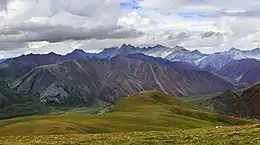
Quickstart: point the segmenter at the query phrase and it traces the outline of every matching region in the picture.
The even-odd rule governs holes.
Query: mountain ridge
[[[260,61],[255,59],[249,58],[251,59],[246,59],[234,60],[230,62],[219,70],[216,73],[221,76],[230,78],[244,83],[251,84],[255,83],[259,81],[260,81],[259,77],[258,76],[257,78],[260,67]]]
[[[45,102],[49,100],[54,101],[58,99],[56,103],[60,103],[60,100],[64,100],[64,98],[73,99],[69,96],[75,95],[78,101],[83,100],[83,102],[92,102],[98,99],[110,103],[123,97],[141,91],[158,89],[175,96],[182,97],[194,94],[206,93],[224,91],[222,90],[234,88],[233,85],[212,74],[192,66],[181,63],[176,63],[160,58],[155,58],[143,55],[136,55],[129,55],[131,56],[118,55],[110,59],[96,60],[70,60],[55,64],[45,66],[41,66],[33,70],[14,81],[10,86],[19,92],[26,92],[39,93],[41,101]],[[53,94],[51,90],[56,90],[56,93],[59,92],[58,97],[55,96],[58,94]],[[45,94],[49,94],[50,96],[46,98]],[[154,61],[149,61],[151,59]],[[166,61],[167,63],[161,61]]]
[[[48,57],[52,58],[52,63],[65,60],[74,59],[102,59],[111,58],[117,55],[121,54],[126,56],[132,54],[142,53],[149,56],[157,57],[161,57],[169,60],[175,62],[173,61],[185,62],[207,70],[213,72],[215,72],[228,63],[233,60],[236,60],[249,58],[260,59],[260,49],[256,48],[251,50],[241,50],[236,48],[232,48],[228,51],[214,53],[210,54],[206,54],[202,53],[198,50],[190,51],[182,47],[177,45],[172,48],[157,44],[159,45],[144,47],[139,47],[128,44],[123,44],[119,47],[106,48],[99,53],[87,53],[82,49],[77,49],[65,55],[60,55],[55,53],[41,54],[36,54],[22,55],[18,57],[14,58],[6,59],[5,61],[8,65],[11,60],[24,61],[26,60],[26,58],[33,60],[32,56],[42,57],[47,60],[47,56]],[[50,62],[46,63],[44,64],[49,64]],[[28,67],[30,66],[24,65]]]
[[[193,102],[208,108],[218,113],[223,115],[234,116],[242,118],[259,119],[260,117],[259,106],[258,108],[260,101],[260,83],[256,83],[248,87],[236,90],[230,91],[225,92],[217,96],[214,96],[210,98],[202,100],[198,100],[198,102]]]

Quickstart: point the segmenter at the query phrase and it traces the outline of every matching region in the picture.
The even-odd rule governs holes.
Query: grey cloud
[[[211,47],[219,47],[222,43],[223,45],[224,40],[224,36],[214,36],[214,35],[211,37],[209,37],[201,39],[195,39],[187,41],[186,41],[180,44],[182,45],[189,48],[196,48]]]
[[[7,10],[7,7],[8,3],[12,0],[0,0],[0,11],[3,10]]]
[[[46,41],[52,44],[58,44],[57,42],[65,43],[71,40],[75,42],[83,40],[100,40],[113,39],[118,40],[131,38],[130,39],[137,38],[144,35],[144,33],[135,29],[135,27],[121,26],[118,22],[119,17],[123,14],[120,5],[121,0],[115,0],[111,1],[103,0],[87,0],[82,3],[82,0],[0,0],[0,12],[3,10],[11,10],[7,13],[2,13],[5,15],[0,17],[0,50],[8,52],[18,49],[23,48],[25,51],[29,49],[27,45],[31,42]],[[7,7],[12,1],[14,4]],[[56,45],[52,49],[56,49]]]
[[[224,12],[226,11],[217,12],[216,15],[223,16],[238,17],[260,17],[260,11],[258,10],[247,10],[249,11],[241,12],[234,12],[236,13],[232,12]]]
[[[214,36],[219,36],[224,35],[224,34],[220,32],[206,31],[207,32],[203,32],[201,35],[201,38],[206,38]]]
[[[191,35],[185,32],[183,32],[179,33],[179,34],[175,36],[171,34],[166,38],[169,40],[183,40],[191,37]]]
[[[133,38],[138,37],[143,35],[143,32],[138,31],[133,29],[126,28],[121,26],[110,26],[112,27],[101,26],[98,28],[90,29],[82,27],[76,28],[75,28],[71,26],[51,25],[45,24],[27,23],[24,23],[20,24],[15,24],[8,26],[8,28],[0,30],[0,42],[3,43],[18,43],[35,42],[40,41],[57,42],[69,40],[84,40],[95,39],[99,40],[104,39],[114,39],[129,38]]]
[[[14,42],[1,42],[0,45],[0,50],[3,51],[7,51],[17,49],[19,48],[23,48],[27,46],[27,44],[26,43]]]
[[[179,33],[175,38],[178,39],[182,39],[189,38],[191,35],[184,32]]]

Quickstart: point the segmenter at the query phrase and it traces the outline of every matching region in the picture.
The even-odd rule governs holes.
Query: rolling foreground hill
[[[65,145],[69,144],[74,145],[86,145],[90,144],[99,145],[121,144],[126,145],[163,145],[167,144],[184,145],[227,145],[231,144],[240,145],[256,145],[260,144],[260,125],[247,125],[243,126],[228,127],[218,128],[204,128],[198,129],[180,130],[176,130],[169,132],[156,131],[150,132],[119,133],[101,134],[82,134],[60,135],[52,135],[30,136],[6,136],[0,137],[1,143],[8,145],[16,145],[39,144],[49,145],[54,144]]]
[[[106,112],[105,114],[95,115],[87,115],[86,113],[82,112],[73,111],[58,115],[32,116],[4,120],[0,122],[0,135],[14,136],[15,135],[45,135],[70,134],[81,133],[79,134],[88,133],[110,133],[123,132],[146,131],[171,131],[175,129],[185,129],[205,127],[209,127],[219,125],[235,125],[244,124],[250,122],[230,117],[218,115],[207,110],[195,106],[180,100],[172,96],[167,95],[159,91],[149,91],[147,92],[142,92],[118,101],[115,104],[108,108],[99,112]]]
[[[43,103],[49,103],[60,104],[64,106],[69,105],[69,106],[78,105],[85,106],[93,104],[98,101],[103,101],[108,103],[112,103],[121,98],[145,90],[160,90],[168,94],[181,97],[198,94],[205,94],[225,91],[234,88],[232,84],[210,73],[201,70],[193,66],[183,63],[173,63],[164,59],[151,57],[143,55],[137,54],[136,55],[126,56],[120,55],[111,59],[97,60],[77,60],[67,61],[52,65],[41,66],[24,75],[12,83],[10,83],[10,87],[19,92],[38,94],[40,97],[36,99],[39,100]]]

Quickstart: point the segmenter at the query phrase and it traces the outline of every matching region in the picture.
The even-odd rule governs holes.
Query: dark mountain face
[[[211,108],[216,112],[225,115],[229,115],[238,117],[251,118],[260,118],[260,105],[259,107],[260,101],[260,84],[256,84],[252,86],[241,92],[237,93],[236,93],[229,91],[222,94],[216,97],[211,98],[202,103],[202,105]]]
[[[56,53],[51,53],[47,54],[39,55],[41,54],[35,54],[23,55],[19,57],[6,60],[5,63],[9,66],[7,67],[18,74],[22,74],[26,73],[31,70],[37,67],[42,65],[46,65],[55,63],[60,62],[64,60],[65,60],[64,56],[55,54]]]
[[[107,48],[103,50],[103,51],[98,54],[100,58],[105,59],[105,58],[109,58],[113,57],[117,55],[117,52],[118,48],[117,47],[113,47],[111,48]]]
[[[37,98],[34,95],[25,93],[19,93],[15,91],[10,89],[7,84],[1,81],[0,82],[0,119],[4,119],[16,117],[21,116],[29,115],[42,114],[47,113],[51,111],[51,108],[43,106],[40,102],[38,102],[33,98]]]
[[[59,55],[54,53],[44,54],[35,54],[23,55],[19,57],[15,58],[8,59],[3,63],[2,64],[1,71],[8,72],[9,72],[18,76],[19,76],[28,72],[32,70],[37,67],[45,65],[53,64],[61,62],[66,60],[77,59],[90,59],[89,54],[85,53],[83,50],[79,50],[77,49],[72,52],[67,54],[68,55]]]
[[[223,52],[224,53],[217,53],[209,55],[203,59],[199,61],[197,66],[200,68],[201,68],[210,72],[216,73],[214,72],[216,72],[231,61],[234,59],[229,55],[227,53]]]
[[[87,59],[88,59],[88,54],[84,51],[80,49],[77,49],[73,51],[74,52],[69,53],[65,56],[63,56],[67,58],[67,59],[71,58],[72,59],[84,59],[82,60]]]
[[[241,81],[247,83],[252,83],[257,82],[260,80],[258,76],[259,76],[258,74],[260,67],[260,61],[253,59],[244,59],[240,60],[236,60],[232,61],[226,65],[218,71],[217,72],[218,75],[225,77],[239,81]]]
[[[246,108],[247,108],[246,104],[244,103],[242,98],[237,94],[231,91],[227,91],[222,94],[218,96],[205,100],[207,101],[199,102],[200,105],[211,109],[217,113],[219,114],[231,116],[242,117],[248,117],[249,115],[249,113]]]
[[[249,70],[242,76],[243,77],[239,80],[242,82],[245,82],[249,84],[253,84],[260,81],[260,68],[253,68]]]
[[[203,94],[223,91],[234,87],[233,85],[210,73],[196,69],[190,69],[189,65],[171,63],[167,61],[168,64],[164,64],[156,59],[152,62],[144,60],[144,56],[141,58],[128,57],[120,55],[111,59],[97,60],[77,60],[65,61],[61,63],[52,65],[39,67],[21,77],[11,84],[11,87],[19,92],[30,92],[40,95],[40,100],[45,103],[52,102],[60,104],[73,103],[87,105],[98,100],[101,100],[110,103],[129,95],[145,90],[160,90],[164,92],[178,97],[182,97],[197,94]],[[146,59],[152,59],[152,57],[147,57]]]
[[[244,91],[241,95],[241,99],[242,98],[244,102],[247,106],[246,110],[248,111],[249,115],[249,117],[254,118],[260,118],[260,105],[259,107],[260,101],[260,84],[256,84],[254,85],[248,89]]]

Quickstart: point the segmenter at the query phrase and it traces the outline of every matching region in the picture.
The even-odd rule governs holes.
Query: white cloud
[[[247,0],[247,2],[240,0],[146,0],[47,0],[0,0],[0,57],[16,55],[29,52],[40,53],[46,53],[50,51],[54,51],[58,53],[65,53],[70,51],[75,48],[80,47],[87,50],[99,50],[105,47],[120,45],[123,43],[130,43],[136,45],[161,44],[169,46],[176,45],[182,45],[191,49],[198,49],[207,52],[213,52],[228,49],[231,47],[236,47],[244,49],[249,49],[255,47],[259,47],[260,42],[259,39],[260,33],[259,29],[260,21],[260,4],[259,0]],[[207,37],[201,37],[203,33]],[[124,6],[120,5],[124,2]]]

